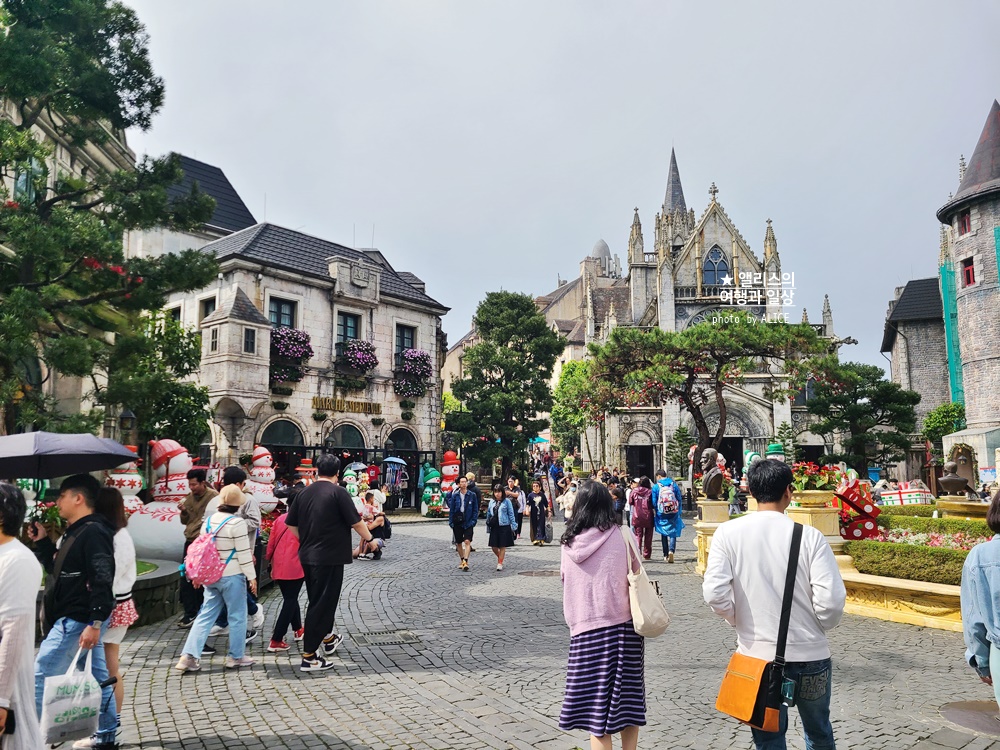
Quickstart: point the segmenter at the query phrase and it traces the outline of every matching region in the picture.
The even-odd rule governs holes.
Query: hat
[[[152,440],[148,442],[151,448],[150,454],[152,466],[154,470],[160,467],[176,456],[187,453],[186,449],[177,442],[173,440],[166,439],[158,441]]]
[[[219,501],[220,505],[224,505],[232,507],[241,507],[246,501],[246,496],[237,485],[226,485],[219,491]]]
[[[468,472],[466,475],[466,479],[469,481],[474,481],[475,479],[475,474],[472,472]]]

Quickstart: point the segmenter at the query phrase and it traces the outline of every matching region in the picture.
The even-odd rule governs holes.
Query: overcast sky
[[[671,146],[675,147],[687,204],[701,216],[714,180],[720,202],[759,258],[768,217],[773,220],[783,270],[795,272],[795,321],[804,305],[818,322],[824,293],[830,294],[837,334],[861,340],[843,355],[889,367],[878,351],[887,304],[897,284],[936,274],[940,234],[934,212],[958,186],[958,155],[970,157],[994,98],[1000,96],[1000,4],[993,2],[729,2],[436,1],[400,2],[318,0],[130,0],[150,32],[153,62],[166,83],[166,103],[150,132],[129,134],[136,153],[177,151],[221,167],[256,217],[351,246],[376,245],[397,269],[412,271],[425,280],[429,294],[453,309],[443,320],[451,344],[467,331],[475,308],[486,292],[500,288],[540,295],[555,289],[557,274],[571,279],[600,237],[625,261],[633,207],[639,207],[647,249],[652,249],[654,216],[663,199]]]

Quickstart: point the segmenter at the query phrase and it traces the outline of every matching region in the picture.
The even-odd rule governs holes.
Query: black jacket
[[[35,554],[48,573],[44,593],[45,619],[51,624],[64,617],[80,622],[104,621],[109,617],[115,604],[113,589],[115,566],[112,526],[102,517],[92,513],[67,527],[58,551],[50,539],[45,538],[36,544]],[[63,559],[58,580],[53,576],[55,565],[61,556]]]

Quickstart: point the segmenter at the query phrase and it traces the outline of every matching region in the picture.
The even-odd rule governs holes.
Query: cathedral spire
[[[686,212],[687,210],[675,155],[674,151],[672,148],[664,202],[662,208],[663,216],[672,215],[675,211]]]
[[[806,324],[810,323],[809,322],[807,310],[804,306],[802,312],[802,314],[801,323]]]
[[[772,226],[772,220],[768,218],[764,242],[764,262],[767,266],[767,261],[773,256],[777,255],[777,247],[776,238]]]
[[[630,231],[628,249],[628,260],[630,265],[635,265],[643,263],[645,259],[642,229],[637,207],[636,207]]]
[[[825,330],[825,334],[828,336],[833,336],[833,317],[828,294],[825,294],[822,312],[822,320]]]

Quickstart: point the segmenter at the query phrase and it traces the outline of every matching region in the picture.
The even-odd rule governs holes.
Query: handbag
[[[716,709],[762,731],[771,732],[779,731],[780,708],[782,703],[782,685],[784,678],[785,650],[802,534],[802,524],[794,523],[777,637],[775,657],[771,662],[737,653],[732,656],[717,697]]]
[[[626,547],[627,572],[630,606],[634,631],[642,637],[655,638],[662,634],[670,624],[670,619],[658,591],[646,574],[632,534],[623,527],[619,527]],[[633,555],[638,564],[639,572],[633,572],[632,567]]]
[[[545,543],[551,543],[553,539],[553,525],[551,521],[546,521],[545,528],[545,537],[544,539]]]

